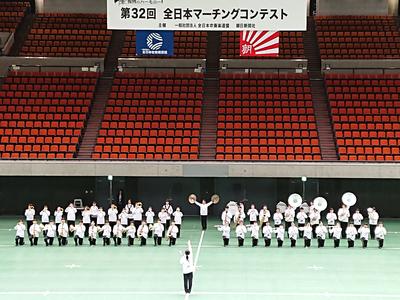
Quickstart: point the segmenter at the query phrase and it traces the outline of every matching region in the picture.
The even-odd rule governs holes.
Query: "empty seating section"
[[[207,32],[195,31],[174,31],[174,54],[171,58],[205,58],[206,54],[207,42]],[[121,56],[126,57],[132,57],[136,56],[136,31],[127,31],[125,39],[124,45]],[[164,58],[169,58],[166,56],[156,56],[152,55],[147,57],[153,58],[157,57]]]
[[[111,39],[111,31],[107,29],[106,15],[90,14],[39,14],[35,19],[33,25],[22,49],[21,56],[38,56],[61,57],[105,57],[109,43]]]
[[[395,75],[327,75],[326,82],[328,95],[331,108],[332,118],[340,160],[352,160],[383,161],[400,160],[400,102],[399,98],[400,90],[400,74]]]
[[[386,16],[382,17],[376,16],[336,16],[334,17],[316,17],[317,33],[321,57],[323,59],[387,59],[400,57],[400,33],[397,26],[395,18]]]
[[[117,73],[108,102],[96,146],[92,157],[97,159],[182,160],[198,160],[201,111],[203,92],[203,74],[157,74]]]
[[[221,76],[219,102],[216,159],[222,160],[320,160],[321,156],[311,95],[309,79],[304,75],[278,75],[270,74],[236,75],[229,74]]]
[[[83,73],[23,72],[11,72],[5,80],[0,91],[0,159],[67,159],[75,157],[80,138],[86,121],[93,96],[98,74],[87,72]]]
[[[25,14],[29,6],[29,2],[0,2],[0,32],[15,32],[15,31]]]
[[[288,59],[301,58],[305,58],[304,51],[303,32],[280,32],[279,51],[279,58]],[[237,58],[247,58],[245,57],[240,57],[240,32],[222,32],[221,41],[221,58]],[[269,59],[266,57],[252,57],[252,59],[256,58],[265,59]]]

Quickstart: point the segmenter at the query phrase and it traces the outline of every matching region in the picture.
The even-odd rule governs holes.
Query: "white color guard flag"
[[[279,57],[279,31],[240,31],[240,56],[255,57],[253,56]]]

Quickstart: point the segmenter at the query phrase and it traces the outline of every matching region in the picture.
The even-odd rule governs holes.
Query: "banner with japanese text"
[[[183,0],[107,0],[107,23],[108,29],[115,30],[170,30],[207,31],[239,31],[248,30],[261,31],[265,30],[286,31],[305,31],[307,16],[307,0],[228,0],[197,0],[193,1]]]
[[[279,57],[279,32],[275,31],[241,31],[240,34],[240,56],[245,56],[252,57],[256,56],[275,57]]]
[[[136,33],[136,56],[149,55],[158,55],[173,56],[174,52],[174,31],[151,31],[138,30]]]

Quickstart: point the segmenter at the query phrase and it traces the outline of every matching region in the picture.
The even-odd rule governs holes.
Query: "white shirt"
[[[279,228],[277,228],[274,230],[277,235],[277,239],[282,240],[283,242],[284,238],[285,229],[283,228],[277,227]]]
[[[160,211],[158,214],[158,218],[160,219],[162,224],[165,224],[167,220],[171,219],[170,218],[168,214],[168,213]]]
[[[257,218],[259,214],[257,210],[254,207],[253,209],[249,209],[247,213],[247,214],[249,217],[250,222],[254,222],[257,221]]]
[[[203,216],[207,216],[208,214],[208,208],[211,204],[212,206],[212,201],[209,202],[205,204],[201,203],[200,203],[196,201],[195,204],[200,207],[200,215]]]
[[[333,236],[334,239],[341,239],[342,232],[342,228],[340,227],[334,226],[331,230],[331,232]]]
[[[35,210],[30,208],[28,209],[26,209],[25,212],[25,216],[27,221],[33,221],[34,219],[35,214]]]
[[[303,237],[306,239],[312,239],[312,232],[313,228],[310,226],[306,226],[304,227],[300,227],[299,230],[302,230],[304,233]]]
[[[345,208],[340,208],[338,211],[338,220],[341,222],[348,222],[349,220],[350,214],[349,209]]]
[[[229,225],[223,225],[218,227],[218,231],[221,231],[222,233],[223,238],[229,239],[230,237],[230,232],[231,230]]]
[[[375,211],[369,214],[369,224],[372,225],[377,225],[379,218],[379,214]]]
[[[292,223],[290,222],[294,222],[295,214],[295,210],[292,208],[287,208],[285,211],[284,216],[285,214],[285,222]]]
[[[142,207],[135,207],[133,210],[133,219],[136,221],[142,221],[142,216],[143,212],[144,212]]]
[[[105,225],[101,227],[101,231],[103,232],[103,239],[104,237],[106,238],[110,238],[111,236],[111,232],[112,230],[110,225],[109,224],[105,224]]]
[[[324,240],[326,239],[326,235],[328,232],[327,228],[324,226],[318,225],[320,226],[317,226],[315,230],[316,232],[317,237]]]
[[[100,209],[97,214],[97,224],[100,225],[104,225],[105,223],[105,217],[106,213],[104,211],[100,211]]]
[[[179,231],[178,227],[175,225],[171,225],[168,230],[167,235],[168,236],[172,237],[173,238],[177,238],[177,235]]]
[[[61,223],[61,220],[63,215],[63,211],[59,210],[61,211],[57,211],[57,209],[54,213],[55,219],[55,223],[57,224]]]
[[[75,226],[74,227],[76,237],[77,235],[78,237],[83,239],[85,234],[86,226],[82,224],[83,225],[79,224]]]
[[[134,208],[133,204],[126,204],[125,209],[127,213],[127,214],[131,214],[132,213]]]
[[[379,226],[375,228],[375,235],[376,239],[384,239],[384,238],[387,233],[386,229],[383,227],[379,227]]]
[[[290,239],[292,239],[297,240],[299,232],[298,228],[295,226],[290,226],[288,229],[288,234]]]
[[[17,224],[14,228],[16,231],[16,237],[24,238],[25,230],[26,230],[26,226],[23,224]]]
[[[113,233],[116,237],[121,238],[122,238],[123,231],[125,230],[124,226],[121,225],[121,224],[118,224],[114,225],[113,229]]]
[[[121,220],[121,225],[127,226],[128,224],[128,213],[125,211],[123,211],[119,216],[120,222]]]
[[[247,231],[247,229],[245,225],[238,225],[236,228],[236,236],[239,238],[245,239],[243,238],[245,238],[245,234]]]
[[[99,211],[98,207],[96,206],[98,205],[92,205],[90,208],[90,210],[91,216],[95,216],[93,217],[97,216],[97,215]]]
[[[60,223],[58,226],[58,232],[61,237],[68,237],[68,227],[67,223]]]
[[[359,234],[360,232],[360,239],[368,240],[370,232],[370,229],[367,227],[360,227],[358,231]]]
[[[306,219],[308,218],[307,214],[303,211],[301,211],[297,213],[296,217],[298,221],[299,224],[304,224],[306,223]]]
[[[52,224],[47,224],[44,226],[44,230],[47,232],[46,235],[47,237],[54,238],[56,235],[56,225],[54,224],[50,225]]]
[[[117,220],[118,210],[115,208],[109,208],[108,211],[108,218],[109,222],[116,222]]]
[[[251,237],[255,239],[259,239],[259,225],[257,223],[253,223],[250,228],[251,236]],[[257,214],[258,216],[258,211]]]
[[[359,213],[354,213],[352,217],[353,219],[354,225],[361,225],[363,218],[362,214],[358,212]]]
[[[232,218],[232,214],[228,211],[226,211],[224,210],[221,215],[221,219],[223,223],[227,222],[230,223]]]
[[[182,220],[183,214],[181,211],[176,211],[173,213],[174,219],[175,224],[180,225],[182,224]]]
[[[336,223],[337,217],[336,213],[332,212],[328,212],[330,213],[327,213],[326,217],[328,225],[332,226]]]
[[[267,225],[263,227],[263,235],[265,239],[271,239],[272,237],[273,230],[271,226],[269,225]]]
[[[89,224],[91,223],[90,214],[90,210],[83,210],[82,213],[82,220],[84,224]]]
[[[49,222],[50,212],[49,210],[43,210],[40,212],[41,218],[41,222],[43,223],[47,223]]]
[[[153,227],[154,235],[158,235],[156,236],[161,237],[164,230],[164,225],[160,223],[155,223]]]
[[[131,225],[126,228],[127,234],[127,236],[133,238],[135,237],[136,229],[134,225]]]
[[[154,218],[155,214],[154,211],[148,211],[145,213],[146,219],[146,223],[149,224],[153,224],[154,222]]]
[[[97,226],[90,226],[88,231],[89,235],[90,238],[95,239],[97,238],[98,228]]]
[[[268,221],[271,216],[270,212],[267,208],[267,210],[261,209],[259,213],[259,220],[262,222],[268,222]]]
[[[320,218],[320,212],[318,211],[311,211],[309,215],[310,221],[310,223],[311,225],[315,225],[319,224],[321,216]]]
[[[138,236],[147,239],[149,230],[148,226],[145,223],[143,226],[143,224],[138,227]]]
[[[186,255],[183,255],[180,260],[180,264],[182,265],[182,273],[184,274],[188,274],[194,272],[193,259],[192,254],[191,252],[188,256],[187,258]]]
[[[347,227],[346,231],[346,235],[347,239],[349,239],[354,241],[356,237],[357,233],[357,231],[355,227]]]
[[[65,211],[67,214],[67,221],[75,221],[76,217],[75,215],[77,211],[78,210],[74,207],[68,206],[65,210]]]
[[[274,224],[277,225],[281,225],[282,223],[283,217],[282,213],[278,212],[280,213],[275,212],[273,216]]]
[[[171,218],[172,212],[173,214],[173,209],[171,205],[170,204],[168,205],[163,205],[162,209],[163,208],[164,208],[166,213],[167,213],[167,220],[170,220]]]
[[[240,220],[244,221],[246,217],[246,213],[245,215],[244,211],[238,211],[235,216],[234,219],[235,223],[239,223],[239,219]]]

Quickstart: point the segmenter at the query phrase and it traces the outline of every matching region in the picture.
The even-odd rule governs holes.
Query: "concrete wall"
[[[106,0],[66,0],[68,1],[62,0],[36,0],[36,8],[39,13],[99,13],[106,14]]]
[[[360,60],[350,59],[346,60],[326,59],[322,59],[321,62],[321,66],[322,72],[327,73],[356,73],[354,74],[363,73],[379,74],[388,73],[400,73],[400,59],[371,60]]]
[[[306,72],[308,65],[308,61],[305,59],[268,59],[264,60],[246,59],[220,59],[220,67],[222,71],[226,73],[239,72],[241,73],[246,72],[255,72],[296,73],[301,73]]]
[[[388,0],[317,0],[317,15],[388,15],[389,11],[389,5]]]

